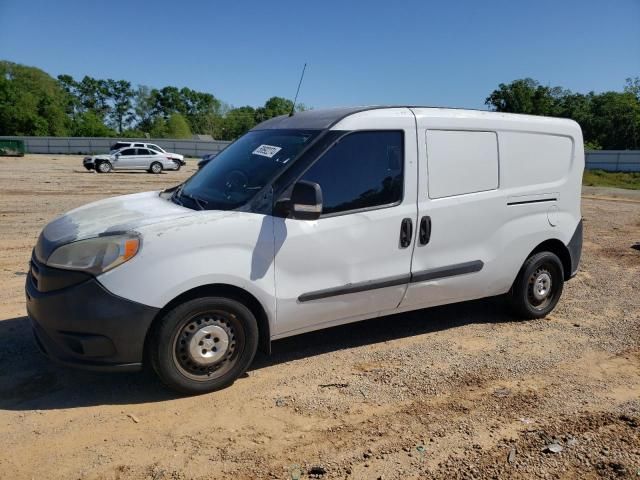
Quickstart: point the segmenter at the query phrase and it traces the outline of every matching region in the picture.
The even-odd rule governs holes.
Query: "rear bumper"
[[[39,347],[51,359],[63,364],[94,370],[135,370],[140,368],[142,364],[145,338],[150,325],[159,309],[127,300],[110,293],[94,278],[57,290],[42,292],[38,290],[31,271],[26,283],[26,296],[27,312],[32,324],[34,334]]]
[[[577,226],[575,231],[572,237],[567,246],[570,255],[571,261],[571,272],[569,278],[573,277],[577,274],[581,257],[582,248],[583,240],[583,223],[582,218]]]

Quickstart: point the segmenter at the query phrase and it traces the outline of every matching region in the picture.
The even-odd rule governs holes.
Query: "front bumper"
[[[94,161],[90,159],[84,159],[83,162],[83,166],[88,170],[93,170],[95,166]]]
[[[38,345],[44,353],[53,360],[65,364],[89,369],[106,370],[137,370],[142,364],[145,338],[148,330],[159,309],[118,297],[107,290],[93,277],[81,279],[73,272],[47,267],[34,261],[26,280],[26,300],[27,310]],[[76,276],[68,281],[64,280],[65,274]],[[53,285],[54,289],[50,291],[46,285]]]

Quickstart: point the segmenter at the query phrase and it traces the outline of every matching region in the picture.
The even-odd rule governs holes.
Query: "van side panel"
[[[444,109],[413,109],[417,119],[419,144],[419,191],[418,198],[419,218],[429,217],[431,221],[431,238],[426,245],[416,244],[412,266],[412,280],[399,310],[407,310],[502,294],[509,290],[521,266],[533,249],[545,240],[556,239],[568,246],[580,222],[580,197],[584,155],[580,128],[574,121],[521,115],[498,114],[491,112],[454,112]],[[446,159],[441,161],[440,169],[433,171],[431,165],[433,137],[429,133],[435,130],[460,131],[459,140],[469,131],[495,132],[498,138],[499,188],[492,190],[471,192],[450,187],[451,178],[459,180],[459,185],[473,184],[479,173],[471,168],[461,171],[457,168],[460,152],[466,152],[466,162],[485,162],[485,169],[489,167],[485,157],[471,142],[461,145],[452,137],[438,145],[437,152],[441,157],[449,155],[452,160],[449,179],[442,185],[437,177],[446,178]],[[451,276],[433,277],[430,272],[456,272]],[[454,268],[471,264],[475,267],[466,271]],[[459,195],[442,196],[443,188]]]
[[[559,187],[566,182],[572,168],[574,143],[571,137],[540,133],[518,132],[500,132],[499,137],[501,157],[502,188],[509,189],[521,187],[538,191],[554,187]]]
[[[498,146],[496,132],[438,130],[427,130],[426,134],[428,173],[428,195],[432,199],[483,191],[498,189]]]

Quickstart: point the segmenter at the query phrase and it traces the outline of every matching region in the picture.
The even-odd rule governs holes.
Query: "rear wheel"
[[[529,257],[522,267],[512,287],[509,300],[514,313],[520,317],[527,319],[533,319],[545,317],[554,309],[559,300],[563,290],[564,278],[564,273],[561,261],[553,252],[539,252]]]
[[[153,162],[150,166],[150,170],[149,168],[150,173],[159,174],[161,173],[163,168],[161,163],[157,162]]]
[[[112,168],[112,167],[111,163],[107,161],[104,161],[99,163],[97,167],[97,171],[100,173],[107,173],[111,172]]]
[[[176,307],[167,313],[152,330],[149,340],[149,353],[152,366],[162,381],[171,388],[182,393],[195,394],[210,392],[230,385],[248,368],[256,353],[258,342],[258,331],[257,322],[251,311],[243,304],[235,300],[222,297],[206,297],[188,301]]]

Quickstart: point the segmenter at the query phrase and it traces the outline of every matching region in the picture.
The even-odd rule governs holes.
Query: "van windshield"
[[[178,189],[172,197],[175,201],[189,207],[194,204],[194,208],[226,210],[237,208],[248,201],[283,169],[319,134],[321,130],[272,130],[250,131],[221,152]]]

